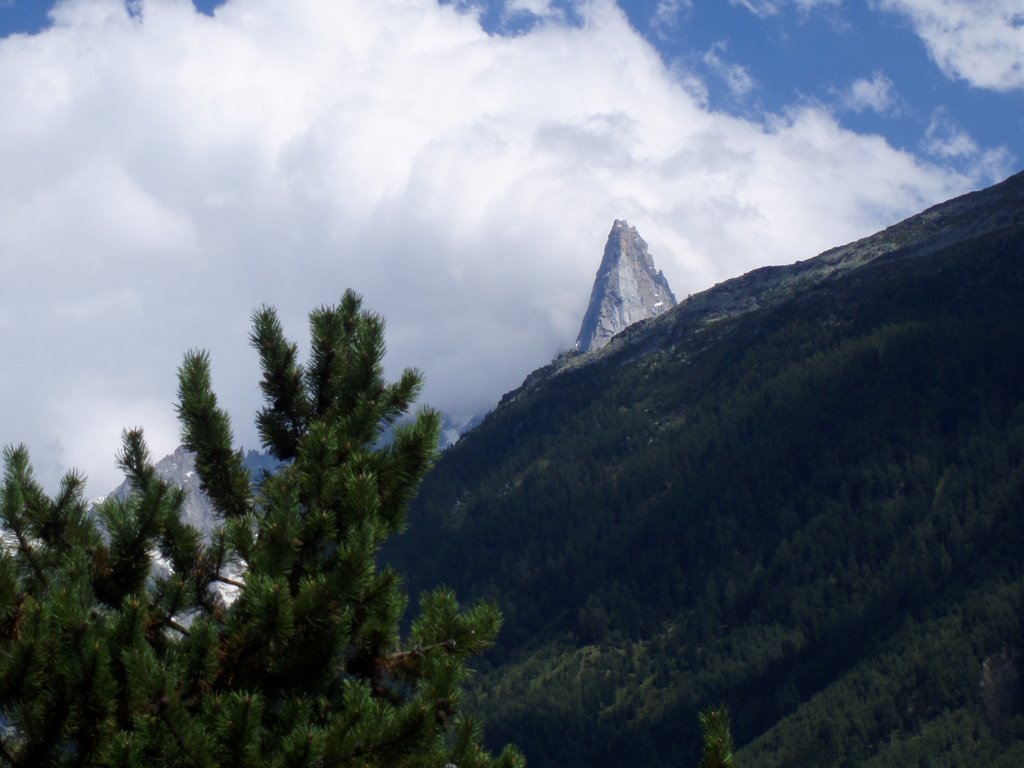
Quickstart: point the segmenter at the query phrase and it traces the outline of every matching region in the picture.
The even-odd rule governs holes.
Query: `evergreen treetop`
[[[733,756],[734,747],[729,718],[728,710],[724,707],[706,709],[699,713],[698,718],[702,732],[703,750],[703,756],[698,768],[730,768],[734,765]]]
[[[400,637],[399,622],[407,605],[397,573],[375,566],[379,545],[404,526],[405,507],[432,460],[439,432],[438,413],[422,407],[412,421],[394,426],[394,439],[380,447],[381,428],[395,425],[420,393],[421,374],[409,369],[393,384],[383,377],[384,323],[348,291],[338,306],[317,308],[310,315],[311,355],[303,367],[271,307],[254,311],[250,341],[260,356],[265,405],[256,418],[263,446],[286,464],[255,487],[233,442],[229,419],[212,391],[208,353],[189,351],[179,370],[179,413],[185,446],[196,452],[196,468],[220,520],[208,540],[181,519],[185,493],[157,478],[141,429],[125,431],[117,460],[131,484],[127,499],[108,498],[91,514],[83,497],[84,478],[71,471],[51,499],[35,481],[25,446],[5,449],[0,515],[5,531],[0,557],[0,763],[15,766],[317,766],[511,768],[524,762],[512,747],[495,759],[482,748],[480,726],[461,712],[461,687],[467,676],[467,658],[488,648],[502,623],[498,608],[484,601],[464,611],[447,588],[425,593],[408,637]]]

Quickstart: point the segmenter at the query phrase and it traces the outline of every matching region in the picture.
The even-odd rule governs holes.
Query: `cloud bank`
[[[922,161],[875,138],[844,131],[827,111],[810,105],[754,122],[710,111],[687,73],[669,70],[610,0],[581,4],[581,25],[560,21],[545,2],[518,0],[514,10],[548,16],[522,34],[505,37],[485,34],[474,14],[425,0],[229,0],[208,18],[185,0],[143,0],[127,9],[122,0],[64,0],[53,12],[53,25],[39,35],[0,39],[0,347],[0,443],[29,442],[41,479],[52,485],[59,471],[73,465],[89,473],[93,494],[117,485],[113,461],[121,427],[143,424],[158,456],[178,442],[173,413],[176,368],[186,348],[208,348],[214,360],[214,385],[233,416],[238,441],[255,447],[252,416],[259,403],[255,355],[246,346],[249,312],[263,301],[275,305],[292,337],[305,341],[307,311],[353,287],[388,321],[390,371],[417,365],[427,376],[426,400],[457,414],[484,409],[574,339],[609,227],[616,217],[637,225],[679,296],[757,266],[795,261],[877,229],[931,203],[991,180]]]
[[[925,43],[932,57],[947,76],[960,78],[976,86],[1001,91],[1024,89],[1024,5],[1018,0],[880,0],[880,7],[908,15],[917,33]]]

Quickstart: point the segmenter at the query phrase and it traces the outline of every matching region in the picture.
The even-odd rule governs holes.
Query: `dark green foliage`
[[[202,480],[202,488],[218,511],[226,517],[237,517],[245,514],[253,507],[249,473],[245,470],[242,452],[232,448],[232,436],[228,414],[217,407],[216,398],[211,385],[208,354],[204,351],[192,351],[187,354],[179,371],[178,414],[183,426],[182,440],[184,447],[196,453],[196,468]]]
[[[90,516],[81,497],[82,477],[70,473],[53,500],[33,480],[25,448],[7,448],[0,510],[7,532],[0,563],[0,763],[18,766],[336,766],[432,768],[522,766],[520,755],[509,747],[497,760],[480,747],[481,729],[461,712],[468,658],[489,648],[502,622],[496,606],[485,601],[462,611],[450,589],[428,591],[407,641],[398,634],[406,600],[396,572],[375,567],[378,548],[404,525],[405,507],[431,462],[439,428],[437,414],[424,408],[383,450],[375,447],[380,431],[404,413],[419,392],[420,374],[409,370],[393,385],[382,380],[383,321],[362,309],[360,299],[349,291],[339,307],[320,307],[311,314],[312,359],[308,369],[296,363],[296,346],[285,340],[274,310],[264,307],[254,313],[251,341],[261,358],[266,406],[257,417],[264,445],[287,464],[253,492],[239,452],[233,450],[229,420],[212,393],[207,353],[189,352],[179,372],[179,411],[186,445],[196,452],[197,471],[223,523],[207,540],[180,519],[184,493],[157,479],[140,430],[126,431],[118,461],[133,488],[127,500],[108,499]],[[172,567],[153,567],[156,552]],[[235,590],[235,600],[225,600],[219,589]]]
[[[733,758],[733,741],[730,728],[728,711],[724,708],[702,710],[698,717],[701,728],[703,745],[703,756],[698,768],[730,768],[734,765]]]
[[[653,332],[520,389],[445,455],[427,479],[409,515],[414,535],[389,545],[389,557],[417,584],[441,572],[458,592],[497,599],[510,624],[474,692],[497,738],[531,744],[531,762],[537,766],[696,765],[702,745],[694,714],[712,700],[728,704],[738,745],[736,764],[754,766],[979,764],[972,755],[1019,754],[1024,736],[1024,690],[1014,672],[1024,661],[1024,312],[1024,230],[1016,226],[950,245],[940,241],[927,256],[885,258],[740,316],[692,324],[661,322]],[[1005,672],[988,709],[980,694],[985,663],[1003,653]],[[927,762],[925,756],[946,742],[953,755],[946,763]]]

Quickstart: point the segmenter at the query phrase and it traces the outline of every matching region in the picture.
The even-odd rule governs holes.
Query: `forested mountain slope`
[[[792,266],[760,270],[685,301],[670,313],[630,329],[597,354],[565,358],[534,374],[477,428],[446,452],[421,488],[407,532],[386,555],[408,576],[411,593],[446,578],[461,596],[494,597],[507,616],[500,647],[478,678],[476,689],[493,740],[521,745],[531,766],[677,766],[697,763],[697,709],[722,702],[731,707],[741,766],[1023,765],[1024,729],[1021,680],[1024,579],[1024,176],[990,189],[940,206],[876,236]]]

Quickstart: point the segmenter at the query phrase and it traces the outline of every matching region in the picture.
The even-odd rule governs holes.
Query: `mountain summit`
[[[601,349],[615,335],[633,323],[656,316],[675,306],[676,300],[663,273],[656,269],[646,243],[639,235],[636,229],[623,220],[616,220],[610,232],[576,344],[576,349],[583,352]]]
[[[793,264],[758,269],[687,298],[671,311],[626,329],[597,353],[564,355],[534,373],[436,463],[409,510],[409,535],[395,540],[388,562],[406,575],[410,595],[429,587],[440,573],[457,594],[496,599],[507,618],[494,664],[473,681],[494,740],[530,743],[532,768],[611,768],[633,763],[658,768],[697,764],[701,743],[696,725],[679,726],[710,702],[727,702],[735,725],[736,764],[764,767],[956,765],[1024,766],[1024,397],[1024,172],[999,185],[938,205],[877,234]]]

